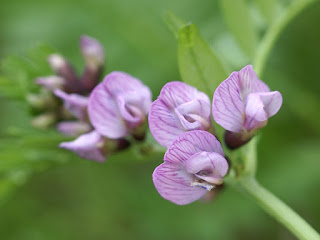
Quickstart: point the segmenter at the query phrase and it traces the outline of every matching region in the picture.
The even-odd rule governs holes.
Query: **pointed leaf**
[[[219,58],[215,54],[209,46],[203,39],[200,34],[197,28],[194,24],[189,24],[184,26],[179,30],[178,43],[178,61],[180,73],[183,81],[195,87],[199,90],[206,93],[211,96],[216,88],[223,80],[227,78],[226,72]]]

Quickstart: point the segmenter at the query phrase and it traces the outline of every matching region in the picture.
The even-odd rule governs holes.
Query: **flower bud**
[[[80,121],[62,121],[64,122],[60,122],[57,126],[57,130],[63,134],[69,136],[78,136],[85,133],[86,133],[93,129],[92,128],[88,123]]]
[[[80,40],[80,45],[85,61],[85,69],[82,76],[81,81],[81,82],[83,86],[87,92],[91,92],[93,88],[97,85],[100,79],[101,75],[103,71],[103,67],[105,62],[105,58],[104,49],[102,45],[96,40],[95,39],[88,36],[82,36]]]
[[[48,89],[54,91],[52,90],[59,89],[63,89],[65,84],[65,80],[61,77],[57,76],[49,76],[45,77],[40,77],[36,79],[36,83],[43,86]]]
[[[70,63],[63,57],[60,55],[56,54],[52,54],[48,57],[48,61],[51,67],[56,73],[59,76],[65,80],[64,89],[67,92],[71,92],[76,93],[81,92],[81,88],[80,83],[74,70]]]

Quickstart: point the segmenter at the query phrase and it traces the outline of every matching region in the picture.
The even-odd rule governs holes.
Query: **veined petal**
[[[164,146],[169,146],[177,136],[181,134],[185,131],[178,118],[159,98],[153,102],[151,106],[150,111],[148,118],[149,126],[151,132],[153,136],[157,141],[160,144]]]
[[[134,93],[139,96],[147,102],[142,107],[147,114],[148,111],[148,107],[150,107],[151,103],[151,93],[150,89],[146,86],[139,80],[126,73],[117,71],[115,71],[110,73],[105,77],[103,82],[101,83],[109,93],[110,95],[114,97],[119,95],[131,93]]]
[[[172,109],[179,106],[180,105],[187,102],[198,99],[208,103],[210,105],[210,101],[207,95],[199,91],[195,88],[185,83],[177,81],[173,81],[166,84],[165,85],[162,89],[158,98],[162,100],[167,106],[167,107]]]
[[[194,177],[190,174],[189,174],[184,170],[182,166],[178,164],[170,163],[165,162],[156,168],[153,174],[153,181],[156,188],[160,195],[164,198],[176,204],[181,205],[185,205],[197,200],[207,193],[207,190],[196,186],[191,186],[192,181],[193,183]]]
[[[268,86],[260,80],[255,72],[252,67],[252,65],[247,65],[239,71],[239,80],[241,97],[244,102],[248,94],[255,92],[269,92],[270,90]]]
[[[213,152],[200,152],[195,154],[190,158],[186,161],[186,168],[187,172],[193,174],[198,178],[203,180],[211,184],[217,185],[222,184],[223,180],[222,179],[226,174],[228,170],[228,165],[227,161],[224,157],[217,153]]]
[[[60,147],[63,148],[70,150],[74,152],[81,157],[87,159],[96,161],[101,162],[105,161],[105,157],[101,148],[103,147],[105,141],[101,135],[97,132],[96,131],[92,131],[92,132],[79,136],[78,138],[73,141],[69,142],[64,142],[60,144]]]
[[[88,108],[88,112],[91,123],[98,132],[104,136],[113,139],[120,138],[126,136],[127,132],[127,128],[124,121],[122,119],[118,106],[113,97],[106,88],[105,84],[100,83],[92,92],[89,98]]]
[[[212,114],[215,121],[221,126],[227,130],[234,132],[242,132],[242,125],[244,120],[245,106],[244,102],[242,101],[240,91],[239,76],[238,72],[233,72],[228,78],[219,85],[215,92],[213,96],[212,109]]]
[[[190,157],[197,153],[205,151],[206,152],[215,152],[223,156],[224,156],[223,150],[220,143],[213,135],[206,131],[200,130],[195,130],[193,131],[186,132],[178,136],[168,148],[165,154],[164,159],[165,162],[169,162],[177,164],[182,164],[186,162]]]
[[[64,92],[59,89],[56,89],[54,92],[55,95],[63,100],[65,108],[69,111],[76,117],[82,120],[86,119],[87,113],[88,98],[81,95],[75,94],[68,94]]]

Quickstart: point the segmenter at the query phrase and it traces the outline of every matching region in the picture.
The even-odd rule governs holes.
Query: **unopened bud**
[[[57,126],[58,131],[65,135],[70,136],[78,136],[85,133],[89,132],[92,128],[91,127],[88,123],[80,121],[66,121],[59,123]]]
[[[36,79],[36,83],[43,86],[48,89],[51,90],[59,89],[63,89],[64,84],[65,86],[65,81],[62,77],[54,76],[50,76],[46,77],[40,77]]]
[[[76,74],[73,68],[69,62],[63,57],[57,54],[53,54],[48,57],[48,61],[52,69],[60,76],[65,79],[65,87],[66,92],[75,92],[73,93],[81,92],[81,87]]]

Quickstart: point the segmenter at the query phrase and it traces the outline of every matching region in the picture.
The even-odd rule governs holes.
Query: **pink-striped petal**
[[[247,65],[239,71],[239,80],[241,97],[244,102],[248,94],[256,92],[269,92],[270,90],[268,86],[258,78],[257,74],[255,72],[252,67],[252,65]]]
[[[164,198],[174,203],[179,205],[183,205],[188,204],[197,200],[207,193],[207,190],[200,187],[192,186],[190,185],[194,180],[194,176],[188,173],[184,169],[184,167],[179,164],[165,162],[156,168],[153,174],[153,181],[156,188],[160,195]]]
[[[158,98],[162,100],[167,106],[167,107],[172,109],[184,103],[197,99],[202,100],[210,104],[210,101],[207,95],[199,91],[195,88],[185,83],[177,81],[173,81],[166,84],[162,89]]]
[[[78,155],[82,158],[83,158],[96,161],[101,162],[105,161],[105,156],[102,149],[105,143],[105,139],[97,132],[96,131],[92,131],[92,132],[85,134],[82,135],[73,141],[69,142],[64,142],[60,144],[60,148],[64,148],[72,151]]]
[[[174,139],[185,131],[182,126],[180,121],[177,117],[161,100],[158,99],[153,102],[151,106],[150,111],[148,118],[149,126],[151,132],[156,141],[163,146],[168,146],[172,143]]]
[[[227,130],[234,132],[242,132],[242,126],[244,119],[244,115],[245,105],[241,98],[240,89],[239,76],[238,72],[233,72],[228,78],[219,85],[215,92],[213,96],[212,109],[212,114],[215,121],[221,126]]]
[[[144,85],[137,79],[123,72],[112,72],[105,77],[104,81],[97,86],[93,91],[90,96],[88,107],[88,111],[91,122],[98,132],[107,137],[112,139],[119,138],[126,136],[131,129],[136,127],[143,123],[151,104],[151,93],[149,88]]]
[[[220,143],[213,135],[206,131],[200,130],[195,130],[193,131],[185,132],[177,137],[174,141],[168,148],[165,154],[164,159],[165,162],[169,162],[177,164],[183,164],[192,156],[197,153],[205,151],[206,152],[215,152],[223,156],[224,156],[223,150]]]
[[[127,135],[127,128],[124,121],[123,121],[117,104],[114,100],[113,96],[106,89],[104,84],[100,83],[92,92],[89,99],[88,108],[88,112],[91,123],[98,132],[104,136],[113,139],[119,138],[123,137]]]

